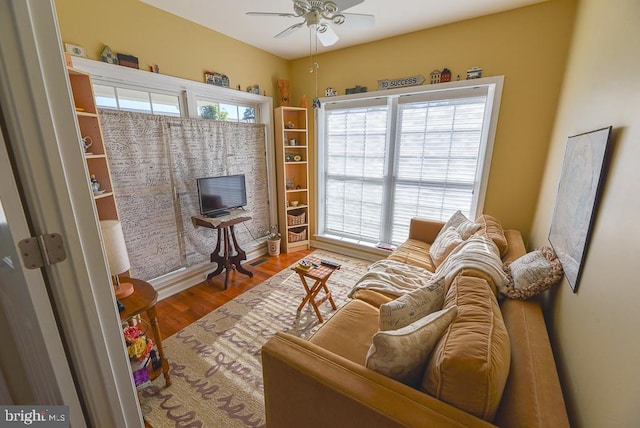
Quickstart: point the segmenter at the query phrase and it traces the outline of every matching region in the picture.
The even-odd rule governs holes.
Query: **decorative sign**
[[[378,90],[383,90],[404,87],[412,86],[421,85],[425,80],[424,76],[420,75],[395,79],[390,79],[378,80]]]

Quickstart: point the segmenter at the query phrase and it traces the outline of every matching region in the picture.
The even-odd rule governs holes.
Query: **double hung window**
[[[502,78],[491,78],[476,82],[456,82],[446,89],[415,91],[400,90],[373,93],[366,98],[345,97],[325,100],[318,117],[318,232],[320,236],[370,246],[380,243],[399,244],[407,238],[410,219],[415,216],[445,221],[457,210],[472,218],[481,212],[488,171]]]

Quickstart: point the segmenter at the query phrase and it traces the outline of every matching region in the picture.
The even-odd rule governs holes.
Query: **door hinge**
[[[24,266],[28,269],[36,269],[64,261],[66,257],[62,236],[56,232],[51,234],[41,235],[34,237],[25,238],[18,243]]]

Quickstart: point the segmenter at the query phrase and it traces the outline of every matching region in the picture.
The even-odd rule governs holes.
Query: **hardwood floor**
[[[259,284],[312,252],[313,249],[274,256],[264,256],[241,265],[254,273],[253,279],[234,270],[230,273],[229,282],[227,290],[222,290],[224,282],[224,272],[209,281],[206,281],[160,301],[156,306],[159,325],[163,339],[172,335],[220,306]]]

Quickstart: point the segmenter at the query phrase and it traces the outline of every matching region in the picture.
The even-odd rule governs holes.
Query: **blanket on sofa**
[[[475,269],[485,274],[492,279],[498,290],[509,280],[503,270],[498,248],[492,240],[481,236],[472,236],[454,249],[433,273],[423,268],[396,261],[386,259],[375,262],[370,267],[368,272],[358,281],[350,292],[349,297],[352,297],[357,289],[367,289],[385,292],[393,295],[400,296],[427,285],[441,278],[445,278],[445,288],[448,289],[454,278],[464,269]]]
[[[428,285],[434,274],[423,268],[392,260],[384,259],[374,263],[369,267],[368,272],[364,274],[347,296],[351,298],[357,289],[367,289],[389,293],[398,297],[421,287]]]

